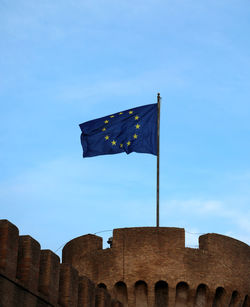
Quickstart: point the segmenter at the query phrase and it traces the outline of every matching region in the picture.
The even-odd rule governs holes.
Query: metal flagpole
[[[158,93],[157,96],[158,113],[157,124],[157,205],[156,222],[156,226],[159,227],[159,178],[160,180],[159,176],[160,152],[160,99],[161,101],[160,93]]]

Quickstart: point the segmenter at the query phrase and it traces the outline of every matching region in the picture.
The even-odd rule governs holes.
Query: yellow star
[[[129,114],[133,114],[133,111],[129,111]]]
[[[139,129],[141,127],[139,126],[141,125],[137,124],[135,125],[136,129]]]
[[[127,143],[127,146],[131,145],[131,142],[129,140]]]
[[[110,118],[113,118],[114,116],[115,115],[111,115]]]
[[[137,133],[136,135],[135,133],[133,136],[134,139],[137,139],[138,137]]]
[[[119,115],[122,115],[123,113],[124,112],[120,112]]]
[[[106,124],[110,121],[107,120],[105,120],[104,123]]]
[[[109,136],[107,134],[105,137],[105,140],[108,140],[109,138]]]
[[[102,130],[102,131],[106,131],[106,130],[105,126]]]
[[[116,141],[114,140],[111,142],[113,146],[116,145]]]
[[[123,148],[123,144],[120,144],[120,148]]]
[[[138,120],[139,118],[139,116],[137,114],[135,117],[135,120]]]

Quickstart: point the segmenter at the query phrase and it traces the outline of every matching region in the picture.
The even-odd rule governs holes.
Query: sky
[[[249,1],[215,0],[128,0],[124,1],[104,0],[36,0],[0,0],[0,218],[9,220],[19,228],[21,235],[29,234],[38,241],[43,249],[50,249],[60,255],[62,246],[75,237],[89,233],[96,233],[104,238],[104,247],[114,228],[156,226],[156,157],[149,154],[122,154],[82,158],[79,123],[138,106],[156,102],[158,91],[161,95],[160,165],[160,226],[186,228],[186,246],[197,247],[199,234],[217,233],[229,236],[250,244],[250,7]]]

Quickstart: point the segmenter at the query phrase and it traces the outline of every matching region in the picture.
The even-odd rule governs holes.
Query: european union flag
[[[79,125],[82,131],[81,138],[81,142],[83,150],[83,157],[90,157],[99,155],[114,154],[125,152],[128,154],[132,152],[145,153],[149,153],[157,156],[157,120],[158,108],[157,104],[150,104],[120,112],[107,116],[86,122]]]

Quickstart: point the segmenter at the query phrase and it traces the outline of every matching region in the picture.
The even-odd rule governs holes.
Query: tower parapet
[[[50,250],[41,250],[40,245],[36,240],[29,236],[19,236],[19,232],[18,228],[7,220],[0,220],[0,307],[60,307],[123,307],[121,303],[116,300],[112,299],[106,289],[98,289],[94,283],[84,276],[80,276],[78,271],[70,264],[66,263],[60,264],[60,258]],[[90,251],[95,247],[101,246],[102,239],[94,237],[92,241],[93,245],[87,245],[86,251]],[[78,245],[77,240],[71,245],[71,249],[77,251],[77,247],[82,248]],[[70,260],[75,261],[72,256]]]
[[[86,276],[102,287],[106,287],[112,295],[120,300],[126,306],[132,307],[195,306],[249,306],[250,282],[250,247],[244,243],[229,237],[216,234],[207,234],[199,237],[199,249],[185,248],[185,233],[183,228],[151,227],[141,227],[139,228],[132,228],[114,229],[112,247],[105,249],[93,242],[102,242],[98,236],[83,236],[72,240],[63,248],[63,262],[72,264],[81,274]],[[78,243],[81,248],[70,248]]]

